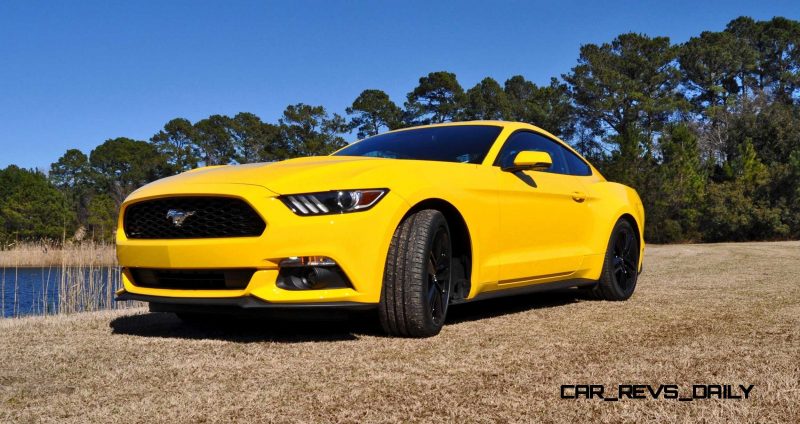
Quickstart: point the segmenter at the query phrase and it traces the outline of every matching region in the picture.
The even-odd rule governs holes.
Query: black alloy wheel
[[[447,222],[443,214],[437,210],[425,209],[411,214],[404,219],[394,233],[387,256],[379,306],[379,315],[382,327],[389,335],[405,337],[428,337],[438,334],[445,322],[451,295],[453,275],[452,240]]]
[[[635,285],[637,277],[638,251],[638,244],[636,241],[636,236],[627,228],[622,227],[617,234],[613,246],[613,272],[616,282],[620,289],[626,292]]]
[[[607,248],[600,280],[591,290],[595,297],[603,300],[618,301],[627,300],[634,292],[638,279],[638,269],[640,249],[638,236],[630,222],[624,219],[619,219],[613,228]]]
[[[452,262],[450,238],[446,227],[442,226],[437,231],[433,239],[428,262],[428,285],[427,298],[432,320],[435,325],[439,326],[443,325],[446,315],[450,298],[451,284],[451,266]]]

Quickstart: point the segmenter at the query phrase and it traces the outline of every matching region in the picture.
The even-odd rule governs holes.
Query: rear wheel
[[[615,225],[610,238],[606,253],[601,277],[597,285],[593,288],[593,292],[596,297],[603,300],[618,301],[627,300],[634,292],[638,278],[639,244],[636,234],[631,224],[627,220],[621,219]]]
[[[396,230],[391,242],[386,262],[383,285],[379,307],[380,320],[383,328],[389,335],[407,337],[428,337],[438,334],[446,319],[447,310],[450,302],[452,281],[452,244],[448,225],[443,215],[437,210],[422,210],[407,217]]]

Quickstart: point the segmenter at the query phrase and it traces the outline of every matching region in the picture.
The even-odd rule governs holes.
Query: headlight
[[[374,206],[389,190],[387,189],[367,189],[363,190],[344,190],[302,194],[286,195],[279,197],[284,204],[296,214],[303,216],[334,214],[353,212],[366,210]]]

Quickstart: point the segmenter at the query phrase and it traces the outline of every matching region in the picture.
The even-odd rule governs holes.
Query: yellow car
[[[309,157],[269,163],[200,168],[148,184],[131,194],[121,208],[116,252],[123,270],[123,287],[117,299],[148,301],[152,311],[176,312],[187,318],[214,312],[233,312],[256,308],[375,308],[385,331],[394,336],[422,337],[436,335],[444,324],[449,305],[497,296],[553,288],[583,287],[605,300],[626,300],[634,292],[643,256],[644,210],[635,190],[606,180],[597,170],[565,143],[540,128],[517,122],[473,121],[408,128],[366,138],[325,157]]]

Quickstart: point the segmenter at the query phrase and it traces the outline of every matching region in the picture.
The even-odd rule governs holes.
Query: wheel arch
[[[473,272],[474,256],[474,252],[473,239],[471,235],[469,227],[462,213],[452,203],[440,198],[427,198],[416,203],[408,210],[401,220],[401,222],[414,213],[422,210],[431,209],[441,212],[444,216],[447,222],[453,242],[453,258],[459,258],[463,266],[465,282],[466,286],[463,294],[465,298],[470,292]]]
[[[624,218],[634,229],[642,251],[645,243],[644,236],[644,228],[645,212],[639,196],[634,189],[618,183],[604,181],[593,184],[592,190],[597,198],[597,204],[595,217],[597,228],[602,230],[597,232],[593,244],[597,253],[605,252],[609,238],[617,221]]]
[[[639,245],[641,246],[642,242],[643,242],[639,225],[635,218],[631,214],[626,212],[621,215],[619,219],[626,220],[633,228],[635,232]]]
[[[639,223],[636,219],[631,213],[625,212],[617,220],[625,220],[631,225],[634,230],[635,234],[639,247],[639,263],[637,264],[638,272],[641,272],[642,268],[644,253],[644,240],[642,234],[642,228]]]

